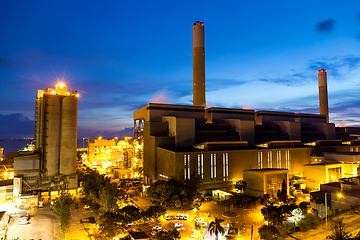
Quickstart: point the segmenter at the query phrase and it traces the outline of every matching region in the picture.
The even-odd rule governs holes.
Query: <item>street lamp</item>
[[[327,236],[327,194],[325,191],[325,211],[326,217],[325,215],[326,221],[326,238]]]
[[[83,147],[82,151],[83,149],[83,155],[84,153],[84,139],[86,138],[83,138]]]

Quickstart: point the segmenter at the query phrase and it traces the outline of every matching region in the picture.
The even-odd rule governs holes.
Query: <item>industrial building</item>
[[[67,87],[62,84],[58,84],[55,89],[49,88],[45,90],[38,90],[38,94],[35,103],[35,126],[34,131],[36,146],[34,151],[21,152],[21,155],[14,159],[14,195],[20,194],[24,191],[47,191],[58,190],[66,184],[67,188],[72,189],[77,189],[78,185],[77,176],[75,170],[77,154],[77,124],[78,102],[78,96],[77,91],[68,92]]]
[[[175,179],[182,181],[189,179],[193,172],[200,174],[202,181],[200,190],[206,191],[218,189],[227,190],[233,188],[233,183],[246,177],[252,179],[251,174],[256,175],[263,171],[260,175],[265,179],[265,173],[277,168],[287,181],[289,175],[304,176],[304,166],[313,163],[315,159],[324,159],[324,153],[345,152],[358,152],[360,143],[356,134],[359,129],[355,128],[336,128],[334,123],[329,123],[329,116],[327,97],[327,73],[325,69],[318,70],[319,90],[320,114],[312,114],[221,108],[206,108],[205,95],[205,83],[204,42],[204,23],[196,22],[193,27],[193,106],[151,103],[134,112],[134,139],[142,139],[144,146],[144,183],[149,184],[158,180]],[[251,190],[251,183],[247,190],[267,193],[266,188],[261,189],[255,188]],[[346,173],[350,177],[356,176],[353,170]],[[353,161],[352,169],[356,168],[359,163]],[[336,171],[330,168],[326,168],[330,171]]]

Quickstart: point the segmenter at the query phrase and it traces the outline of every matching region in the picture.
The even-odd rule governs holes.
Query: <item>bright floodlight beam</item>
[[[318,75],[319,91],[319,95],[320,113],[321,115],[325,115],[326,117],[326,122],[329,123],[329,119],[328,100],[327,81],[327,73],[325,69],[322,69],[318,71]]]
[[[196,21],[193,26],[193,106],[201,106],[206,107],[205,94],[205,54],[204,31],[204,23],[202,22]]]

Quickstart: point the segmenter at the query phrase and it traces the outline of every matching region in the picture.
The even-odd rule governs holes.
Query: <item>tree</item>
[[[215,218],[215,220],[210,223],[209,226],[208,230],[211,235],[214,234],[215,234],[215,238],[216,240],[218,239],[218,235],[219,233],[223,235],[225,232],[224,228],[221,225],[222,221],[223,223],[224,221],[223,219]]]
[[[287,190],[287,186],[286,181],[287,180],[283,179],[281,190],[278,190],[277,195],[277,196],[279,200],[280,201],[284,203],[287,203],[288,199]]]
[[[264,225],[258,229],[258,232],[261,238],[261,239],[270,240],[275,239],[279,236],[279,232],[277,228],[275,226],[271,225]]]
[[[69,192],[65,190],[61,190],[60,195],[54,200],[53,205],[53,212],[56,216],[60,217],[60,229],[66,240],[66,234],[68,233],[71,223],[71,208],[73,205],[74,200],[72,196]]]
[[[107,239],[112,239],[118,235],[120,233],[126,232],[125,231],[125,227],[119,218],[118,214],[117,214],[113,212],[106,212],[101,215],[101,216],[98,221],[99,229],[100,234],[106,238]]]
[[[142,217],[145,219],[153,218],[157,219],[162,215],[166,213],[166,210],[163,208],[159,206],[155,205],[156,206],[150,206],[144,213],[143,211]]]
[[[326,237],[328,238],[325,239],[338,240],[343,240],[350,239],[351,235],[349,231],[347,231],[347,227],[345,223],[344,224],[342,219],[338,219],[340,220],[334,220],[331,225],[332,234]]]
[[[259,204],[263,205],[266,205],[268,202],[270,198],[270,195],[268,194],[264,194],[262,198],[261,199],[261,203]]]
[[[198,237],[201,238],[203,232],[203,228],[199,222],[195,222],[194,230],[197,232],[198,232]]]
[[[268,206],[261,209],[261,213],[263,214],[265,220],[268,221],[269,225],[276,225],[281,224],[285,217],[282,209],[282,208],[275,206],[274,203],[270,203]]]
[[[175,229],[168,231],[160,231],[155,234],[154,238],[158,240],[169,240],[180,239],[181,237],[180,232]]]
[[[310,206],[310,203],[308,202],[301,202],[299,205],[299,207],[304,215],[305,213],[306,215],[307,210]]]
[[[115,212],[118,207],[117,203],[119,195],[119,191],[114,183],[106,182],[104,186],[99,189],[98,198],[98,206],[99,206],[98,210],[100,214],[107,212]]]
[[[320,221],[319,217],[311,213],[306,213],[305,212],[304,217],[299,223],[299,227],[301,231],[308,231],[308,230],[316,228],[319,225]]]
[[[247,185],[246,181],[242,180],[239,181],[234,184],[234,187],[241,192],[244,192],[246,190],[247,186]]]
[[[1,161],[1,164],[6,165],[13,165],[14,163],[14,158],[20,155],[20,153],[16,151],[14,152],[10,152],[5,155],[5,159]]]
[[[195,200],[198,195],[198,186],[199,188],[201,178],[195,171],[188,180],[183,183],[174,179],[169,179],[168,181],[160,180],[154,183],[148,188],[147,192],[147,196],[153,204],[158,205],[165,208],[169,207],[176,208],[186,208],[193,205]]]

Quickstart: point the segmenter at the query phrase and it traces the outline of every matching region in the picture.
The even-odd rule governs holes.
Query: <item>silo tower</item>
[[[75,174],[77,139],[77,120],[78,98],[77,91],[68,92],[67,87],[62,84],[58,84],[55,89],[49,88],[45,90],[38,90],[38,96],[36,100],[35,113],[35,125],[36,132],[35,136],[36,140],[36,151],[40,153],[41,157],[40,164],[40,170],[41,176],[50,177],[61,175],[71,175]]]

